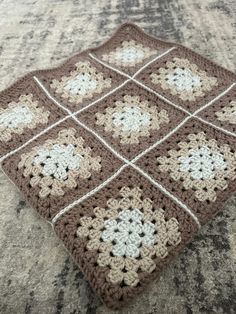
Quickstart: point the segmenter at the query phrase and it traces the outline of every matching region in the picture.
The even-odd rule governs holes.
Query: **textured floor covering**
[[[108,37],[119,24],[127,20],[136,22],[147,31],[159,37],[182,43],[231,70],[236,71],[236,38],[235,20],[236,8],[235,1],[205,0],[124,0],[120,1],[110,0],[0,0],[0,89],[5,88],[21,75],[31,70],[56,65],[74,52],[96,44]],[[113,313],[102,305],[90,289],[83,276],[52,231],[51,227],[30,208],[25,204],[17,190],[1,172],[0,182],[0,314],[44,314]],[[151,314],[232,313],[236,313],[236,196],[225,205],[225,211],[217,216],[215,220],[203,228],[195,240],[163,274],[160,281],[150,285],[146,292],[119,313]]]

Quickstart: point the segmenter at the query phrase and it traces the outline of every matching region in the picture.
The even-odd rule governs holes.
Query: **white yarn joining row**
[[[80,203],[104,187],[122,172],[126,167],[131,166],[143,175],[154,185],[185,210],[194,220],[200,228],[200,224],[198,219],[188,207],[168,191],[134,163],[145,154],[150,151],[169,137],[174,133],[192,117],[194,117],[200,120],[204,123],[208,124],[224,132],[233,136],[236,136],[235,134],[217,126],[201,118],[196,116],[200,111],[206,108],[229,91],[236,83],[234,83],[223,92],[208,103],[197,110],[193,114],[170,101],[161,95],[137,80],[135,78],[141,71],[154,62],[174,49],[176,47],[172,47],[162,54],[154,58],[142,67],[132,76],[129,75],[107,64],[91,54],[89,55],[98,62],[118,73],[128,78],[126,81],[98,99],[81,109],[73,113],[67,108],[58,102],[41,83],[38,78],[34,76],[34,81],[38,84],[48,97],[50,99],[57,105],[68,113],[64,118],[51,125],[41,132],[16,149],[3,156],[0,160],[1,161],[18,151],[40,136],[61,123],[71,117],[74,120],[82,127],[95,136],[111,151],[120,159],[125,163],[111,176],[101,184],[61,210],[57,214],[52,221],[53,224],[64,214],[76,205]],[[130,81],[133,81],[147,90],[151,92],[169,104],[188,114],[188,116],[177,126],[165,136],[130,161],[128,160],[117,152],[102,138],[94,131],[89,128],[81,122],[79,120],[75,115],[87,109],[124,86]]]

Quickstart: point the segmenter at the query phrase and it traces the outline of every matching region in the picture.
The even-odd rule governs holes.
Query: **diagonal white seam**
[[[83,201],[83,200],[97,192],[97,188],[99,190],[108,183],[114,179],[121,171],[120,169],[124,170],[125,166],[130,166],[132,167],[144,175],[151,182],[163,192],[167,195],[179,205],[192,216],[192,217],[200,228],[200,224],[198,219],[188,207],[168,191],[160,184],[158,183],[153,179],[145,172],[136,165],[132,163],[135,161],[130,161],[122,156],[117,152],[103,139],[95,132],[86,126],[82,123],[76,118],[75,117],[75,121],[80,125],[90,132],[96,137],[111,151],[119,158],[126,163],[116,172],[116,173],[111,176],[108,182],[106,180],[107,183],[104,185],[102,184],[90,191],[81,198],[75,201],[71,204],[59,211],[52,221],[53,224],[64,214],[77,204]]]
[[[216,101],[228,92],[232,87],[236,85],[236,83],[231,84],[228,88],[213,99],[203,106],[192,113],[184,108],[174,103],[168,99],[152,89],[136,79],[135,80],[135,76],[152,63],[164,55],[173,50],[177,48],[176,47],[172,47],[167,51],[160,55],[154,58],[137,71],[133,76],[129,76],[129,75],[117,69],[102,61],[90,53],[89,55],[98,62],[110,69],[119,73],[124,76],[129,77],[129,78],[126,82],[130,81],[134,82],[148,91],[156,95],[156,96],[172,106],[189,115],[189,117],[194,117],[203,122],[204,123],[208,124],[215,128],[220,130],[225,133],[229,135],[236,136],[233,132],[231,132],[212,123],[211,123],[204,119],[197,116],[198,113],[206,108]],[[187,118],[186,121],[188,120]]]
[[[136,76],[144,69],[157,60],[161,58],[175,49],[176,49],[176,47],[172,47],[170,48],[164,52],[162,54],[158,55],[143,66],[136,72],[135,73],[132,77],[133,79]]]
[[[224,95],[233,88],[236,84],[236,83],[232,83],[226,90],[221,93],[216,97],[209,102],[203,106],[199,108],[199,109],[194,112],[194,115],[198,114],[200,112],[205,109],[213,103]]]
[[[121,88],[125,85],[131,80],[129,79],[125,80],[124,82],[113,89],[107,93],[102,96],[91,103],[80,109],[75,112],[72,112],[72,111],[61,104],[59,102],[56,98],[52,96],[39,79],[35,76],[33,77],[36,82],[46,94],[48,97],[50,99],[57,105],[64,110],[70,115],[76,115],[81,112],[85,110],[94,105],[102,100],[115,92]]]
[[[8,157],[16,153],[16,152],[20,150],[42,135],[50,130],[56,126],[60,124],[66,120],[71,116],[69,115],[68,115],[63,118],[52,124],[43,130],[39,133],[34,136],[26,142],[14,150],[13,150],[8,153],[4,155],[0,158],[0,163]]]
[[[82,202],[86,199],[94,194],[104,187],[116,177],[122,172],[122,170],[129,166],[127,165],[129,164],[123,164],[116,172],[102,183],[78,199],[64,208],[54,216],[51,222],[53,223],[51,224],[55,224],[56,221],[63,215],[76,205],[77,205]]]
[[[151,182],[157,187],[161,190],[173,200],[177,203],[187,212],[188,212],[195,221],[200,228],[200,224],[198,219],[188,207],[177,198],[173,195],[160,184],[153,179],[149,175],[136,165],[133,163],[135,162],[148,152],[165,140],[174,133],[185,123],[192,117],[194,117],[196,113],[200,112],[201,110],[197,110],[194,114],[190,114],[175,128],[164,137],[142,152],[130,161],[125,158],[117,152],[102,138],[95,132],[82,123],[76,118],[75,119],[77,122],[79,124],[90,132],[95,136],[109,149],[120,159],[124,161],[126,165],[128,165],[132,167],[144,175]],[[69,209],[65,208],[67,209],[63,209],[57,214],[57,218],[53,217],[53,223],[62,215],[69,210],[74,206],[69,205]],[[229,88],[219,95],[218,94],[217,99],[221,97],[231,89],[234,85],[233,83]],[[202,110],[211,104],[212,104],[212,102],[216,100],[216,99],[206,104]],[[91,192],[90,190],[88,197],[89,197],[93,190]],[[81,202],[79,198],[78,202]],[[78,204],[77,201],[76,204]],[[85,196],[86,197],[87,193]]]
[[[195,221],[199,228],[201,227],[200,223],[198,219],[190,209],[176,197],[166,189],[159,183],[155,180],[148,174],[139,167],[137,165],[133,164],[132,167],[142,174],[144,176],[155,186],[174,201],[184,209]]]
[[[195,117],[194,118],[199,120],[204,123],[209,125],[216,129],[220,130],[222,132],[231,136],[236,137],[236,133],[234,133],[216,125],[204,119],[203,118],[196,115],[192,115],[191,117]]]
[[[145,150],[143,151],[131,160],[131,162],[135,162],[147,153],[153,149],[164,141],[177,131],[180,128],[192,117],[189,116],[187,117],[173,129],[167,134],[162,138],[154,143],[154,144],[150,146]]]
[[[222,92],[206,104],[198,109],[192,113],[184,108],[172,102],[168,99],[152,89],[141,82],[133,78],[130,80],[141,86],[145,89],[154,94],[159,98],[163,100],[167,103],[180,110],[192,117],[196,117],[197,114],[211,105],[231,90],[236,84],[236,83],[233,83]],[[203,122],[207,120],[202,119]],[[214,125],[213,123],[212,125]],[[221,129],[223,129],[222,127]]]
[[[198,109],[198,110],[193,113],[194,114],[189,113],[189,116],[188,116],[179,124],[167,134],[162,138],[151,146],[147,148],[147,149],[143,151],[132,160],[132,162],[135,162],[148,152],[155,148],[157,146],[172,135],[174,133],[184,124],[190,119],[193,118],[197,119],[201,121],[206,124],[208,124],[217,129],[218,129],[223,132],[234,137],[236,137],[236,134],[218,126],[196,115],[196,114],[200,112],[201,110]],[[219,95],[217,96],[217,100],[218,99],[228,92],[236,83],[232,84],[232,85]],[[202,110],[211,105],[213,101],[210,101],[210,102],[206,104]]]
[[[109,181],[103,181],[107,183],[104,186],[103,183],[86,194],[81,198],[68,205],[68,206],[59,211],[52,221],[53,224],[64,214],[77,204],[81,203],[84,200],[95,193],[108,183],[114,179],[125,167],[130,166],[132,167],[141,173],[147,178],[148,178],[150,182],[155,183],[155,186],[162,190],[165,194],[169,196],[186,211],[191,214],[191,215],[199,227],[200,225],[198,219],[186,205],[179,200],[162,186],[162,185],[158,183],[153,179],[145,172],[136,165],[133,164],[134,161],[136,161],[136,158],[130,161],[129,160],[125,158],[117,152],[102,138],[95,132],[91,129],[89,128],[77,119],[78,118],[73,117],[74,120],[81,126],[91,133],[96,137],[115,155],[120,159],[125,162],[125,165],[124,165],[114,174],[109,178]],[[191,117],[186,117],[189,118]]]
[[[159,98],[163,100],[167,103],[190,115],[191,113],[185,109],[175,104],[160,94],[156,92],[152,89],[141,82],[135,79],[135,78],[141,71],[161,57],[171,51],[177,48],[175,47],[173,47],[161,55],[156,57],[150,61],[141,68],[136,72],[135,72],[133,76],[131,76],[122,71],[121,71],[114,67],[101,60],[92,54],[91,53],[88,55],[99,63],[108,68],[128,78],[129,78],[130,81],[132,81],[141,86],[145,89],[154,94]]]
[[[76,115],[75,117],[76,113],[72,113],[69,109],[66,108],[62,105],[52,96],[50,94],[48,91],[40,81],[35,77],[35,81],[36,81],[46,94],[46,95],[60,107],[64,109],[65,108],[69,114],[70,117],[78,123],[76,124],[78,124],[99,139],[105,146],[111,150],[113,154],[119,158],[121,160],[125,162],[129,162],[128,160],[121,155],[115,150],[101,137],[95,132],[83,123],[77,119]]]
[[[98,99],[84,107],[73,113],[73,115],[76,115],[82,112],[92,106],[101,101],[105,98],[112,94],[121,88],[128,83],[131,79],[128,79],[126,80],[121,84],[115,88],[113,89],[109,92],[105,94]]]
[[[170,52],[175,49],[176,49],[176,47],[172,47],[170,48],[164,52],[162,54],[158,55],[152,59],[144,65],[131,76],[128,74],[122,71],[115,67],[109,65],[108,63],[104,62],[91,53],[88,55],[96,61],[108,68],[118,73],[123,76],[130,78],[130,79],[135,77],[136,76],[144,69],[154,62]]]
[[[72,116],[72,117],[81,127],[85,129],[92,134],[97,138],[99,139],[99,141],[103,143],[113,154],[121,160],[127,163],[130,161],[121,155],[115,150],[100,136],[94,131],[83,123],[76,117]]]
[[[41,88],[45,93],[49,99],[50,99],[59,107],[65,111],[70,115],[73,113],[67,108],[59,103],[49,92],[44,86],[39,79],[35,76],[33,76],[33,78],[36,82]]]
[[[221,132],[225,133],[234,137],[236,137],[236,133],[234,133],[225,129],[214,124],[206,120],[201,117],[197,116],[194,116],[194,118],[199,120],[206,124],[210,125],[211,126],[216,129],[220,130]]]
[[[130,79],[133,77],[129,75],[122,71],[121,71],[118,69],[111,66],[105,62],[104,62],[95,56],[91,53],[89,53],[89,56],[93,59],[107,68],[111,69],[112,70],[117,73]]]
[[[190,114],[192,113],[182,107],[177,105],[169,100],[165,97],[160,94],[152,89],[141,82],[135,79],[132,79],[132,81],[141,86],[148,91],[156,95],[156,96],[172,106],[188,114],[188,115],[192,115]]]
[[[145,177],[149,179],[149,181],[153,183],[155,182],[155,186],[159,187],[163,192],[169,196],[174,200],[178,200],[177,202],[183,209],[189,213],[191,211],[191,215],[199,226],[200,226],[200,224],[197,218],[188,207],[179,200],[173,195],[165,189],[162,185],[158,183],[153,179],[145,172],[137,166],[132,163],[137,160],[136,159],[136,158],[130,161],[121,155],[115,150],[101,137],[95,132],[91,129],[78,120],[79,119],[73,116],[72,117],[80,126],[84,128],[89,132],[91,133],[103,143],[112,153],[120,159],[125,162],[125,166],[124,164],[116,173],[111,176],[108,182],[104,181],[107,182],[104,186],[103,183],[86,194],[81,198],[59,211],[55,217],[53,218],[52,223],[55,223],[63,214],[67,212],[73,207],[77,204],[81,202],[88,197],[96,192],[98,188],[99,190],[108,183],[120,173],[125,167],[126,166],[130,166],[137,170],[141,173],[145,173]]]
[[[82,202],[89,197],[93,195],[104,187],[109,183],[123,171],[126,167],[130,166],[132,167],[144,176],[155,186],[165,194],[169,197],[182,208],[191,216],[198,226],[199,228],[201,227],[200,223],[198,219],[190,209],[176,197],[167,190],[159,183],[157,182],[148,174],[136,165],[131,162],[127,161],[127,163],[123,164],[115,173],[101,184],[81,197],[58,212],[53,218],[51,222],[52,222],[53,226],[59,218],[63,215],[69,211],[75,206]]]

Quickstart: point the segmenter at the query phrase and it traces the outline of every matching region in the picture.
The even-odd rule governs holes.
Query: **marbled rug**
[[[13,83],[15,79],[29,71],[37,69],[55,66],[75,52],[94,46],[110,36],[119,24],[127,20],[135,22],[146,31],[158,37],[185,45],[231,70],[236,71],[236,38],[235,20],[236,8],[234,0],[167,0],[98,0],[0,0],[0,23],[1,27],[0,40],[0,88],[3,89]],[[0,182],[0,313],[7,314],[69,314],[90,313],[105,314],[113,312],[104,307],[91,290],[80,271],[69,256],[49,225],[31,208],[27,206],[13,184],[1,172]],[[224,210],[210,223],[206,225],[195,239],[161,276],[160,280],[153,283],[148,287],[147,291],[118,313],[152,314],[180,314],[203,313],[232,314],[236,312],[236,196],[224,205]]]

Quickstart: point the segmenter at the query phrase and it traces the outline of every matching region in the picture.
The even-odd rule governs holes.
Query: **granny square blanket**
[[[98,47],[77,54],[57,68],[32,72],[20,79],[0,94],[0,142],[1,166],[4,172],[20,190],[30,205],[52,224],[56,233],[73,257],[100,298],[111,308],[118,308],[124,304],[156,277],[196,234],[201,226],[216,214],[223,204],[236,190],[236,75],[180,45],[162,41],[146,34],[135,25],[127,23],[122,25],[108,41]]]

